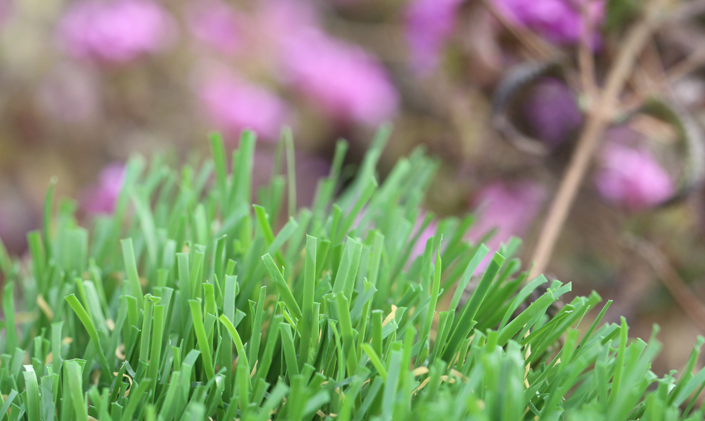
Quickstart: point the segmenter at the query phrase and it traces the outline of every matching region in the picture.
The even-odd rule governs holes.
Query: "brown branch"
[[[545,271],[560,233],[601,138],[618,104],[618,99],[632,70],[638,56],[654,29],[658,8],[659,0],[652,0],[643,19],[630,30],[619,54],[607,77],[606,86],[588,112],[588,119],[566,173],[551,204],[539,237],[537,246],[531,259],[534,263],[530,274],[532,278]]]

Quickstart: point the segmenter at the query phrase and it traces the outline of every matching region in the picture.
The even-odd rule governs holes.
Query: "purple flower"
[[[507,19],[512,23],[530,28],[549,41],[558,44],[575,44],[580,40],[584,29],[584,24],[581,13],[581,3],[588,2],[587,13],[595,30],[599,28],[605,16],[605,0],[492,0],[494,7]],[[592,46],[596,47],[599,43],[599,37],[596,31],[591,37]]]
[[[545,78],[537,84],[523,108],[529,126],[538,139],[546,143],[549,148],[554,148],[568,139],[569,135],[582,124],[583,119],[582,114],[576,102],[575,96],[566,84],[556,78]]]
[[[59,30],[61,39],[66,50],[74,57],[87,58],[101,62],[114,63],[125,63],[144,55],[160,51],[168,46],[173,30],[171,18],[159,4],[148,0],[85,0],[74,3],[62,18]]]
[[[410,46],[412,58],[412,65],[417,72],[424,73],[432,71],[438,64],[440,52],[454,30],[457,12],[463,0],[413,0],[408,5],[405,11],[406,38]]]
[[[647,209],[661,203],[673,195],[675,190],[673,182],[669,175],[659,164],[652,154],[646,148],[631,147],[617,141],[611,141],[604,148],[600,157],[600,163],[598,171],[595,176],[595,181],[598,192],[606,201],[632,211]]]
[[[125,181],[126,169],[124,165],[119,163],[115,163],[107,166],[100,172],[98,184],[90,188],[83,194],[82,207],[88,214],[110,214],[114,212],[115,206],[120,194]]]
[[[317,103],[321,109],[340,121],[347,122],[351,121],[371,125],[375,125],[391,117],[397,108],[398,96],[384,69],[377,60],[359,47],[330,38],[316,30],[310,30],[284,41],[283,60],[285,79],[299,91]]]
[[[288,107],[282,99],[272,92],[263,87],[231,77],[220,75],[206,80],[199,88],[199,96],[211,121],[221,129],[237,137],[242,130],[250,129],[256,132],[258,136],[266,140],[276,140],[282,128],[286,123],[289,115]]]
[[[241,36],[239,28],[239,17],[235,10],[226,3],[219,0],[203,0],[193,3],[187,8],[188,12],[187,18],[189,29],[198,40],[216,50],[224,54],[231,54],[236,51],[241,44]]]
[[[521,181],[510,184],[505,182],[496,182],[487,186],[481,190],[476,199],[475,203],[478,208],[479,217],[466,236],[473,241],[478,241],[492,229],[497,229],[496,233],[486,244],[492,252],[497,251],[501,243],[508,241],[513,236],[519,237],[525,235],[548,195],[543,185],[528,181]],[[489,255],[478,268],[476,273],[483,272],[493,257]]]

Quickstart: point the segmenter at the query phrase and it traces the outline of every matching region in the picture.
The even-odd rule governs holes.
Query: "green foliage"
[[[125,186],[113,216],[98,219],[90,233],[76,224],[72,202],[52,210],[53,186],[48,195],[43,231],[29,234],[31,257],[24,266],[6,256],[0,246],[0,268],[7,279],[3,300],[5,333],[0,358],[0,420],[263,420],[363,419],[524,420],[703,420],[701,412],[693,410],[695,399],[705,383],[705,370],[693,374],[702,338],[681,376],[658,378],[649,369],[661,345],[652,337],[649,343],[627,340],[627,325],[600,324],[609,302],[583,336],[575,327],[601,302],[598,295],[575,298],[550,317],[546,311],[571,288],[555,280],[537,300],[517,315],[516,310],[546,278],[528,280],[513,255],[519,244],[513,240],[496,253],[470,300],[462,305],[456,285],[466,286],[489,249],[463,240],[473,217],[443,219],[420,256],[411,258],[418,237],[415,222],[427,227],[433,218],[421,218],[420,204],[437,164],[418,151],[400,162],[379,186],[374,171],[389,131],[381,129],[350,188],[336,195],[346,144],[339,143],[330,177],[321,181],[313,208],[296,210],[292,179],[294,172],[275,173],[270,184],[258,192],[258,205],[251,204],[254,136],[246,132],[230,161],[218,136],[211,137],[213,157],[197,168],[187,167],[176,173],[157,158],[148,165],[138,157],[129,163]],[[293,164],[290,134],[286,134],[282,151]]]

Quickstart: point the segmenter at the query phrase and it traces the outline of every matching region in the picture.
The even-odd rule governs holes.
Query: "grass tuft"
[[[155,421],[206,420],[334,420],[339,421],[424,419],[509,421],[522,420],[703,420],[697,397],[705,385],[705,370],[693,372],[704,340],[700,339],[681,376],[656,377],[649,369],[661,346],[653,335],[649,342],[628,340],[627,324],[600,324],[609,301],[590,326],[580,326],[584,316],[602,301],[597,294],[573,299],[556,312],[547,312],[571,287],[555,281],[521,313],[516,311],[547,279],[527,279],[514,256],[520,241],[513,239],[495,254],[469,301],[462,303],[462,291],[490,250],[463,240],[474,217],[442,219],[420,255],[412,254],[420,237],[414,226],[430,227],[434,216],[422,214],[419,207],[437,164],[419,151],[400,161],[383,183],[377,182],[376,165],[390,131],[381,129],[350,188],[337,194],[347,144],[339,142],[330,176],[320,182],[312,209],[296,209],[293,143],[290,131],[283,132],[281,151],[287,162],[286,177],[278,173],[252,200],[254,133],[245,132],[229,163],[220,135],[210,136],[213,157],[196,168],[171,169],[161,160],[132,159],[115,215],[98,218],[89,232],[77,225],[71,200],[53,208],[55,180],[49,185],[42,229],[29,234],[31,258],[23,261],[8,256],[0,242],[0,268],[6,280],[2,302],[5,329],[0,346],[0,421],[136,420]]]

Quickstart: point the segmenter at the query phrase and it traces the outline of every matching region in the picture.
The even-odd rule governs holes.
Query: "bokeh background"
[[[131,154],[166,152],[181,160],[208,150],[207,133],[220,130],[231,149],[236,147],[241,129],[253,129],[259,134],[256,179],[263,184],[271,171],[276,143],[283,125],[291,126],[295,137],[299,205],[312,201],[317,178],[326,174],[337,138],[351,142],[347,162],[351,175],[380,124],[391,122],[395,128],[381,162],[382,178],[397,160],[421,145],[442,162],[426,203],[427,210],[442,216],[477,211],[480,219],[470,235],[473,241],[492,228],[498,229],[492,247],[514,235],[525,237],[524,258],[529,257],[548,205],[565,169],[571,148],[583,122],[584,94],[571,81],[545,77],[511,110],[517,126],[552,152],[541,157],[521,151],[502,138],[491,125],[491,97],[509,68],[540,57],[540,51],[574,56],[581,43],[595,56],[597,81],[601,81],[621,46],[625,30],[642,13],[640,0],[37,0],[0,0],[0,237],[13,254],[25,253],[27,231],[38,227],[45,192],[51,177],[58,177],[58,196],[75,198],[85,224],[95,213],[110,213],[121,184],[124,162]],[[655,370],[682,366],[705,322],[686,315],[687,300],[675,300],[663,284],[676,278],[686,284],[691,307],[705,299],[705,211],[700,190],[668,208],[655,206],[675,192],[683,160],[667,124],[636,118],[631,123],[610,129],[577,199],[548,270],[553,277],[574,283],[575,294],[594,290],[616,302],[606,318],[614,322],[623,314],[633,327],[630,334],[648,336],[655,321],[662,326],[661,340],[668,344]],[[705,84],[699,67],[705,56],[705,15],[700,1],[680,2],[666,1],[667,23],[657,32],[636,65],[625,100],[671,94],[698,120],[704,119]]]

